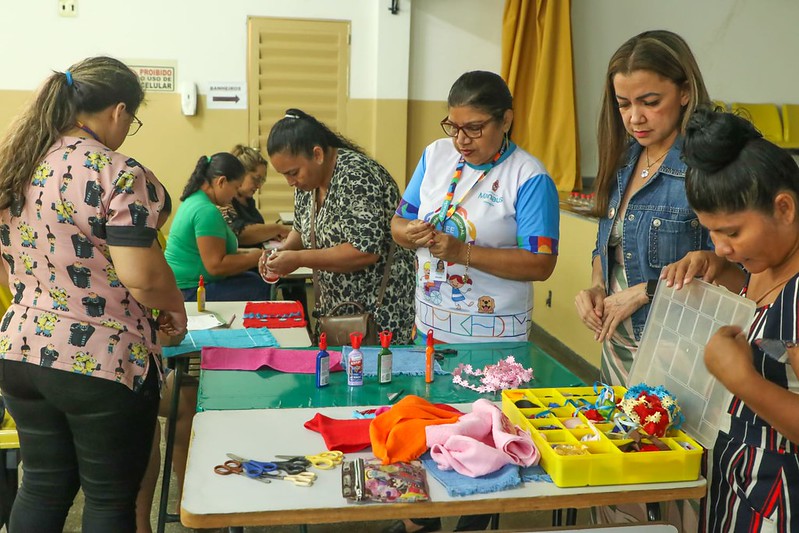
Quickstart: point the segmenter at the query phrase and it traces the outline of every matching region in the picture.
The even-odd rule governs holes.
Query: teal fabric
[[[392,373],[396,376],[404,375],[415,376],[425,376],[425,353],[406,348],[392,347]],[[377,376],[378,355],[383,349],[378,347],[363,347],[360,349],[363,354],[363,374],[364,378]],[[346,369],[347,356],[352,349],[351,347],[342,347],[342,364]],[[450,373],[443,370],[438,361],[434,361],[434,373],[438,375],[445,375]]]
[[[496,402],[501,398],[499,393],[479,393],[454,384],[451,377],[436,375],[433,383],[426,383],[422,376],[395,375],[389,384],[379,384],[376,378],[365,379],[364,386],[348,387],[346,373],[340,372],[330,374],[330,384],[322,388],[315,388],[315,375],[281,373],[270,369],[248,371],[204,370],[200,372],[198,396],[198,411],[262,408],[288,408],[342,406],[375,406],[388,404],[388,394],[403,391],[402,397],[414,394],[434,403],[470,403],[483,397]],[[441,365],[444,371],[450,372],[460,363],[468,363],[479,369],[512,355],[518,363],[534,370],[534,380],[529,383],[529,387],[571,387],[584,385],[579,378],[531,342],[504,342],[496,343],[452,344],[445,347],[458,350],[457,355],[446,356]]]
[[[218,346],[230,348],[243,348],[274,347],[278,346],[277,341],[267,328],[247,328],[245,329],[222,329],[189,331],[180,345],[162,348],[162,355],[167,358],[188,353],[198,352],[205,346]]]
[[[178,287],[182,289],[197,288],[200,274],[209,283],[224,277],[209,274],[202,262],[197,243],[197,237],[215,237],[225,240],[226,254],[235,254],[238,249],[238,240],[215,205],[201,189],[191,195],[183,201],[177,211],[169,231],[165,256],[168,263],[175,275]]]

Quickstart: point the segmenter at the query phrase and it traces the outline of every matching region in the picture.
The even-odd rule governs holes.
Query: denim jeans
[[[159,400],[156,365],[151,362],[150,371],[141,390],[135,393],[123,385],[107,380],[21,362],[0,360],[0,387],[8,410],[16,422],[24,471],[21,486],[12,509],[9,531],[16,533],[38,533],[61,532],[78,488],[82,486],[85,497],[82,528],[83,533],[116,532],[135,532],[135,501],[150,454]]]

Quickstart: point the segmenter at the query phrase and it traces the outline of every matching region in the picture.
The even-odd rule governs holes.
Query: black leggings
[[[107,380],[21,362],[0,360],[0,387],[7,407],[16,422],[24,471],[21,486],[12,509],[9,531],[15,533],[38,533],[61,532],[79,486],[83,488],[85,499],[82,527],[83,533],[108,532],[135,532],[135,501],[150,454],[159,400],[156,365],[151,361],[150,370],[141,391],[135,393],[123,385]]]

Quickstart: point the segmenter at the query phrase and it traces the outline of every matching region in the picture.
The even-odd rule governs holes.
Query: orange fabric
[[[370,438],[374,455],[382,460],[383,464],[387,464],[417,459],[427,450],[425,428],[430,425],[449,424],[454,423],[464,414],[449,406],[440,404],[434,405],[418,396],[410,395],[397,402],[392,408],[373,419],[369,427]]]

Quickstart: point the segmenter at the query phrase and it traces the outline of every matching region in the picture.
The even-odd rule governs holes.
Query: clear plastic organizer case
[[[633,440],[625,438],[611,439],[606,435],[613,427],[613,423],[589,422],[581,412],[576,413],[579,423],[576,427],[567,427],[566,422],[575,416],[576,408],[568,402],[596,404],[597,396],[593,387],[504,390],[502,394],[502,410],[516,425],[529,432],[541,454],[540,463],[556,485],[562,487],[684,481],[698,479],[703,451],[701,445],[681,430],[673,430],[660,440],[668,450],[627,452],[623,451]],[[554,450],[563,445],[585,447],[582,455],[561,455]],[[515,404],[520,400],[528,400],[534,407],[520,408]],[[616,397],[620,398],[627,390],[622,387],[613,387]],[[584,436],[597,436],[598,440],[583,441]]]
[[[718,430],[725,425],[726,412],[731,400],[731,394],[707,370],[704,363],[704,348],[711,336],[723,325],[736,325],[747,331],[754,317],[755,303],[725,289],[696,279],[678,291],[660,282],[656,291],[639,348],[630,371],[628,382],[630,386],[642,383],[653,386],[663,385],[674,395],[685,417],[683,428],[707,448],[712,447]]]

